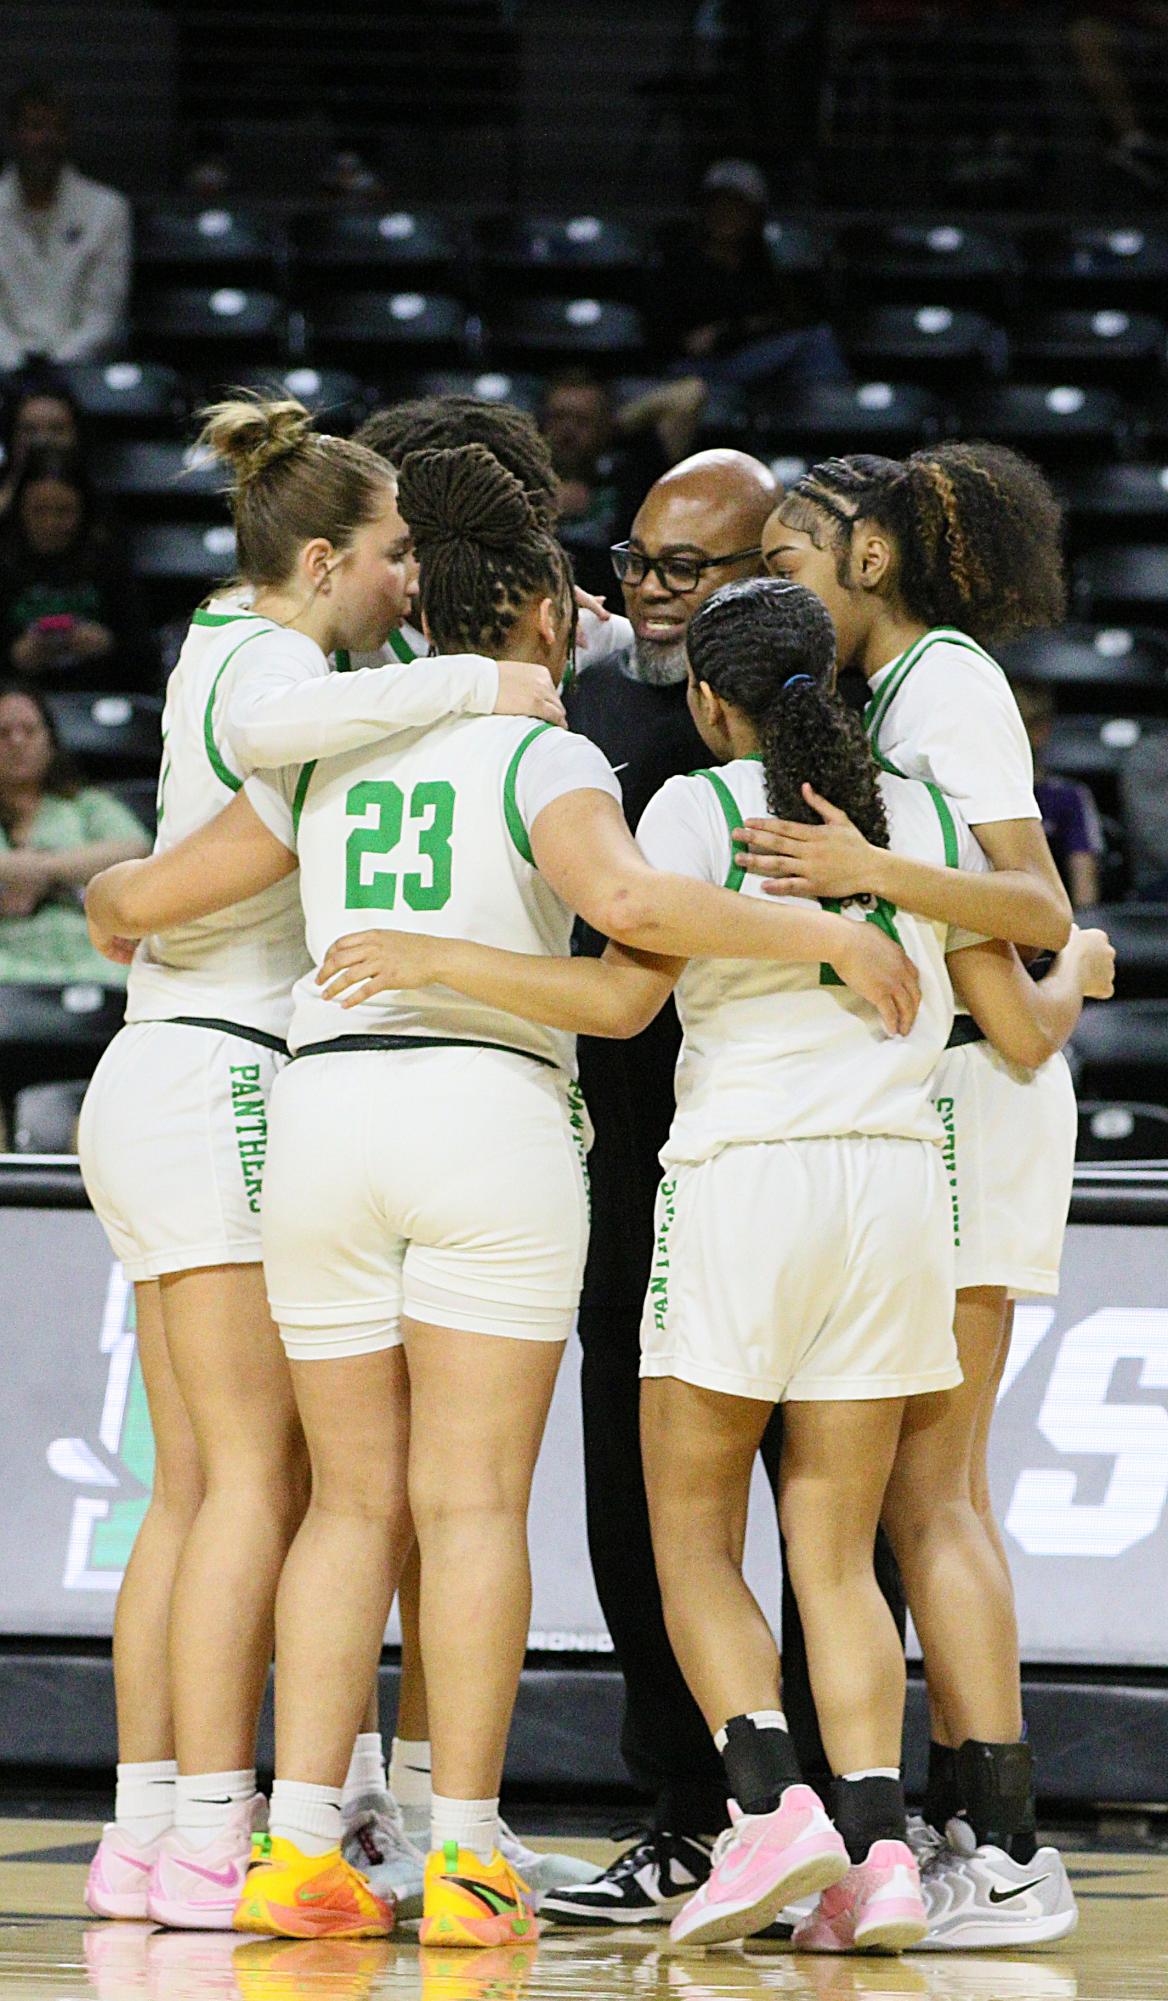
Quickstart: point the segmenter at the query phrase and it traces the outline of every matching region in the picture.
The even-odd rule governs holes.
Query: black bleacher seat
[[[1002,329],[977,312],[936,304],[916,306],[881,306],[856,316],[842,328],[844,346],[857,371],[869,377],[884,375],[937,385],[963,385],[1004,373],[1007,359],[1006,337]]]
[[[135,815],[148,837],[153,841],[157,830],[157,780],[154,776],[136,779],[125,779],[107,783],[106,789]]]
[[[1161,390],[1143,400],[1136,409],[1134,415],[1134,432],[1140,448],[1143,452],[1163,458],[1168,457],[1168,392]]]
[[[1140,999],[1088,1003],[1068,1047],[1080,1097],[1119,1098],[1168,1107],[1168,1006],[1161,1000]]]
[[[1010,382],[972,390],[960,400],[959,434],[1010,444],[1043,462],[1094,459],[1116,452],[1124,430],[1125,412],[1120,398],[1111,391],[1090,385]]]
[[[933,395],[918,386],[875,381],[855,385],[813,384],[784,394],[776,389],[758,391],[753,399],[753,432],[758,448],[765,453],[815,459],[832,453],[871,452],[901,455],[939,435],[943,407]]]
[[[645,329],[641,314],[628,303],[585,296],[516,298],[494,311],[486,331],[491,359],[548,367],[559,361],[586,358],[595,365],[627,370],[637,364],[645,352]]]
[[[1026,291],[1043,307],[1063,304],[1088,308],[1093,304],[1119,309],[1162,308],[1168,277],[1168,232],[1141,226],[1088,225],[1040,230],[1027,237],[1023,249]]]
[[[1044,684],[1056,691],[1061,709],[1104,703],[1133,709],[1138,713],[1162,714],[1168,705],[1168,643],[1163,636],[1122,626],[1067,626],[1057,631],[1028,634],[1002,647],[999,656],[1010,678]]]
[[[78,982],[64,985],[0,984],[0,1099],[10,1106],[16,1093],[28,1085],[89,1076],[110,1040],[124,1022],[125,988],[108,988],[96,983]]]
[[[51,692],[45,695],[64,749],[77,758],[89,776],[96,778],[157,774],[161,754],[161,698],[136,694],[99,694],[77,691]]]
[[[1144,313],[1132,313],[1113,307],[1090,310],[1062,310],[1028,315],[1011,330],[1012,365],[1017,375],[1033,377],[1065,377],[1077,383],[1106,385],[1122,391],[1149,386],[1164,375],[1168,334],[1163,321]]]
[[[465,352],[467,309],[463,302],[449,295],[402,289],[393,291],[346,291],[323,297],[311,315],[309,338],[314,359],[350,361],[359,356],[362,366],[375,369],[379,379],[406,364],[460,360]]]
[[[93,458],[93,479],[98,489],[115,501],[122,518],[156,520],[205,516],[229,486],[230,471],[213,457],[177,440],[122,440],[98,446]]]
[[[1088,782],[1105,813],[1116,809],[1121,770],[1131,751],[1151,733],[1166,734],[1168,727],[1157,717],[1141,717],[1130,712],[1117,714],[1056,715],[1046,751],[1046,763],[1050,770]]]
[[[187,422],[190,404],[180,378],[172,367],[156,363],[123,360],[102,364],[69,364],[61,372],[80,409],[87,429],[95,437],[132,437],[177,434]]]
[[[1122,902],[1095,906],[1076,911],[1076,922],[1082,926],[1097,926],[1107,931],[1116,952],[1116,994],[1122,999],[1159,999],[1168,1003],[1168,904],[1160,902]]]
[[[634,300],[641,298],[650,252],[647,237],[636,225],[588,214],[543,214],[514,218],[492,218],[480,225],[479,236],[491,291],[503,285],[512,293],[597,290],[607,298]]]
[[[287,238],[281,226],[271,220],[230,207],[210,206],[197,210],[163,207],[146,209],[136,220],[134,247],[137,278],[151,284],[185,279],[194,282],[266,283],[280,268],[287,258]]]
[[[423,371],[410,386],[409,394],[423,397],[464,396],[491,403],[510,403],[530,413],[538,409],[543,387],[543,378],[534,372],[497,369]]]
[[[76,1150],[75,1139],[77,1119],[86,1088],[84,1080],[28,1085],[16,1095],[13,1124],[13,1151],[19,1154],[73,1154]]]
[[[142,525],[131,533],[132,568],[146,587],[158,620],[190,613],[200,598],[232,574],[235,554],[235,532],[223,520]]]
[[[286,311],[283,301],[272,291],[230,283],[201,286],[177,286],[153,289],[139,299],[133,315],[138,344],[148,352],[177,360],[183,365],[230,374],[246,361],[275,360],[283,356],[287,338]]]
[[[831,246],[831,237],[827,229],[817,223],[814,228],[801,222],[772,217],[764,226],[764,238],[773,267],[785,276],[811,277],[823,273]]]
[[[296,236],[298,260],[296,279],[298,295],[318,296],[337,283],[348,288],[364,280],[378,287],[410,283],[446,291],[452,274],[465,265],[466,247],[462,231],[446,218],[426,210],[388,209],[381,211],[357,211],[302,217]]]
[[[376,393],[356,375],[346,370],[300,365],[281,370],[273,367],[245,369],[233,378],[233,383],[262,395],[289,396],[296,398],[317,418],[320,428],[330,433],[345,435],[356,429],[373,408],[377,400]]]
[[[1002,309],[1014,264],[1013,245],[1006,239],[956,221],[921,224],[858,225],[840,233],[837,252],[852,294],[868,301],[928,299],[943,303],[968,305],[976,310],[995,314]]]
[[[1073,537],[1080,547],[1087,536],[1095,542],[1163,537],[1168,540],[1168,465],[1161,463],[1111,463],[1067,469],[1057,483]]]
[[[1090,1163],[1168,1161],[1168,1107],[1141,1103],[1085,1099],[1078,1103],[1077,1160]]]
[[[1168,544],[1115,545],[1086,551],[1071,565],[1075,604],[1082,615],[1099,619],[1133,619],[1161,626],[1168,625]]]

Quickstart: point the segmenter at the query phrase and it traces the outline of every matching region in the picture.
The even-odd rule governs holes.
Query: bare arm
[[[921,916],[1040,950],[1060,951],[1068,941],[1072,922],[1070,902],[1057,872],[1040,821],[1033,819],[982,823],[973,830],[994,868],[991,873],[975,873],[916,861],[870,844],[843,813],[805,786],[803,795],[821,816],[822,825],[770,820],[749,820],[739,833],[746,850],[738,858],[748,871],[772,878],[773,894],[839,898],[870,892]]]
[[[1097,856],[1089,850],[1084,849],[1070,854],[1068,860],[1071,900],[1075,911],[1093,905],[1099,901],[1099,874]]]
[[[683,968],[683,960],[643,955],[610,943],[602,959],[583,957],[562,958],[509,952],[466,941],[388,930],[344,936],[332,945],[316,976],[327,998],[340,999],[343,1007],[353,1007],[381,992],[439,984],[493,1007],[557,1029],[611,1038],[626,1038],[641,1032],[662,1008]]]
[[[217,817],[168,850],[144,859],[125,861],[103,871],[89,883],[85,901],[91,939],[98,951],[125,962],[125,950],[110,951],[111,943],[130,941],[192,921],[260,893],[296,870],[297,858],[270,832],[241,791]]]
[[[1108,998],[1113,993],[1115,953],[1103,931],[1074,929],[1066,947],[1057,957],[1045,979],[1036,983],[1024,968],[1015,949],[1001,940],[991,940],[950,954],[948,965],[955,992],[995,1047],[1010,1061],[1034,1070],[1062,1048],[1077,1025],[1085,997]]]

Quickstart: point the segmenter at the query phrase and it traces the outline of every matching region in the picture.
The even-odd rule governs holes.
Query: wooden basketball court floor
[[[391,1940],[366,1942],[249,1940],[235,1935],[165,1933],[143,1925],[101,1923],[83,1915],[84,1870],[100,1828],[77,1820],[0,1820],[0,2001],[568,2001],[571,1996],[603,2001],[741,2001],[775,1994],[787,2001],[833,2001],[852,1996],[931,1997],[931,2001],[1168,2001],[1168,1854],[1079,1852],[1067,1857],[1082,1912],[1078,1932],[1050,1952],[818,1959],[760,1942],[739,1948],[673,1953],[663,1932],[652,1929],[579,1933],[548,1928],[535,1948],[472,1953],[420,1950],[410,1928]],[[556,1840],[602,1862],[614,1852],[610,1843]]]

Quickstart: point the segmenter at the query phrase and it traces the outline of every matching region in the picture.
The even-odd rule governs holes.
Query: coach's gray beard
[[[678,685],[686,680],[688,669],[686,642],[665,646],[644,640],[634,639],[633,660],[637,678],[646,684],[659,687]]]

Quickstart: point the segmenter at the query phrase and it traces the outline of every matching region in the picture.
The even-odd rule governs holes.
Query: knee
[[[525,1533],[528,1495],[517,1491],[504,1469],[481,1465],[465,1469],[465,1477],[459,1477],[449,1466],[439,1469],[411,1467],[408,1486],[408,1504],[421,1548],[429,1536],[452,1528],[522,1523]]]

